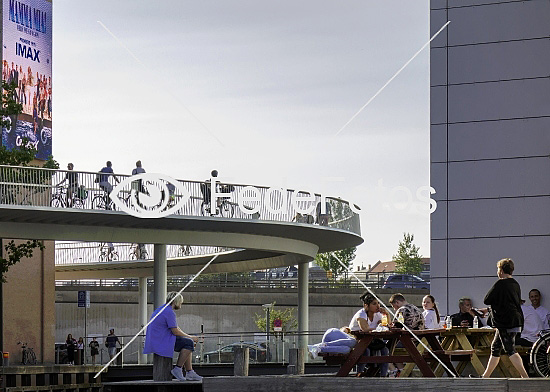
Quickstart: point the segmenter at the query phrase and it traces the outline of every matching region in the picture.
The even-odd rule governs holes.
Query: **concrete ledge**
[[[366,389],[371,390],[386,390],[404,392],[439,392],[443,391],[452,392],[507,392],[511,391],[538,392],[550,389],[550,379],[490,379],[486,380],[463,378],[454,379],[448,378],[406,378],[402,379],[374,378],[356,378],[352,377],[342,378],[308,375],[310,376],[273,376],[251,377],[212,377],[203,379],[203,392],[225,392],[229,391],[236,392],[293,392],[297,391],[304,392],[316,392],[353,391]]]

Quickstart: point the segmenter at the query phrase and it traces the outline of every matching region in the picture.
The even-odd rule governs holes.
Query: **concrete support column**
[[[309,294],[309,262],[298,264],[298,329],[299,333],[298,348],[302,348],[307,350],[308,340],[308,336],[303,334],[309,331],[308,330],[309,316],[308,318]]]
[[[165,304],[167,292],[167,269],[166,248],[166,244],[154,244],[154,307],[155,309],[164,304]]]
[[[139,305],[139,323],[142,328],[148,322],[147,301],[147,277],[141,277],[138,279],[139,287],[139,297],[138,301]],[[139,339],[140,343],[140,351],[138,355],[138,364],[147,364],[147,355],[143,353],[144,341],[143,337]]]

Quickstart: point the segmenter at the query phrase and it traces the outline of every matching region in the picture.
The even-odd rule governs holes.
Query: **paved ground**
[[[339,378],[323,375],[308,375],[304,376],[260,376],[238,377],[225,376],[204,378],[202,382],[168,382],[154,383],[150,381],[140,381],[117,383],[105,383],[105,392],[132,391],[181,391],[190,392],[194,391],[213,392],[321,392],[369,390],[409,392],[510,392],[514,391],[529,392],[542,392],[550,390],[550,379],[500,379],[494,378],[487,380],[463,378],[452,379],[448,378],[407,378],[403,379],[359,378]]]

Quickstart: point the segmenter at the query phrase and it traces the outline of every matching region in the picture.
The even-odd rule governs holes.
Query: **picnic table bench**
[[[341,365],[340,369],[336,376],[343,377],[348,375],[351,370],[356,364],[363,363],[402,363],[407,362],[411,367],[418,366],[424,377],[436,377],[433,369],[435,365],[440,364],[437,359],[441,360],[452,373],[457,374],[455,369],[451,361],[464,361],[469,360],[474,353],[474,350],[445,350],[439,342],[438,337],[443,330],[428,330],[414,331],[414,333],[425,341],[425,345],[429,347],[434,355],[427,352],[420,352],[413,340],[412,336],[408,331],[400,329],[389,329],[391,330],[382,332],[370,331],[367,332],[357,331],[352,332],[356,337],[358,341],[353,350],[348,354],[321,353],[320,356],[330,365]],[[403,349],[391,350],[389,355],[369,356],[364,355],[365,350],[374,338],[384,339],[390,341],[389,346],[394,348],[396,342],[399,341],[403,344]]]

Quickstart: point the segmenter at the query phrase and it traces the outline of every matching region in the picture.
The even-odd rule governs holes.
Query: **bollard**
[[[9,352],[3,352],[3,366],[9,366]]]
[[[168,357],[164,357],[154,354],[153,363],[153,381],[172,381],[172,376],[171,372],[172,368],[172,358]]]
[[[249,347],[235,347],[234,354],[234,376],[249,376]]]
[[[301,375],[305,373],[305,350],[297,348],[291,348],[289,351],[289,364],[287,370],[287,374],[292,374]]]
[[[75,365],[82,365],[82,349],[78,349],[76,350],[75,351]]]

